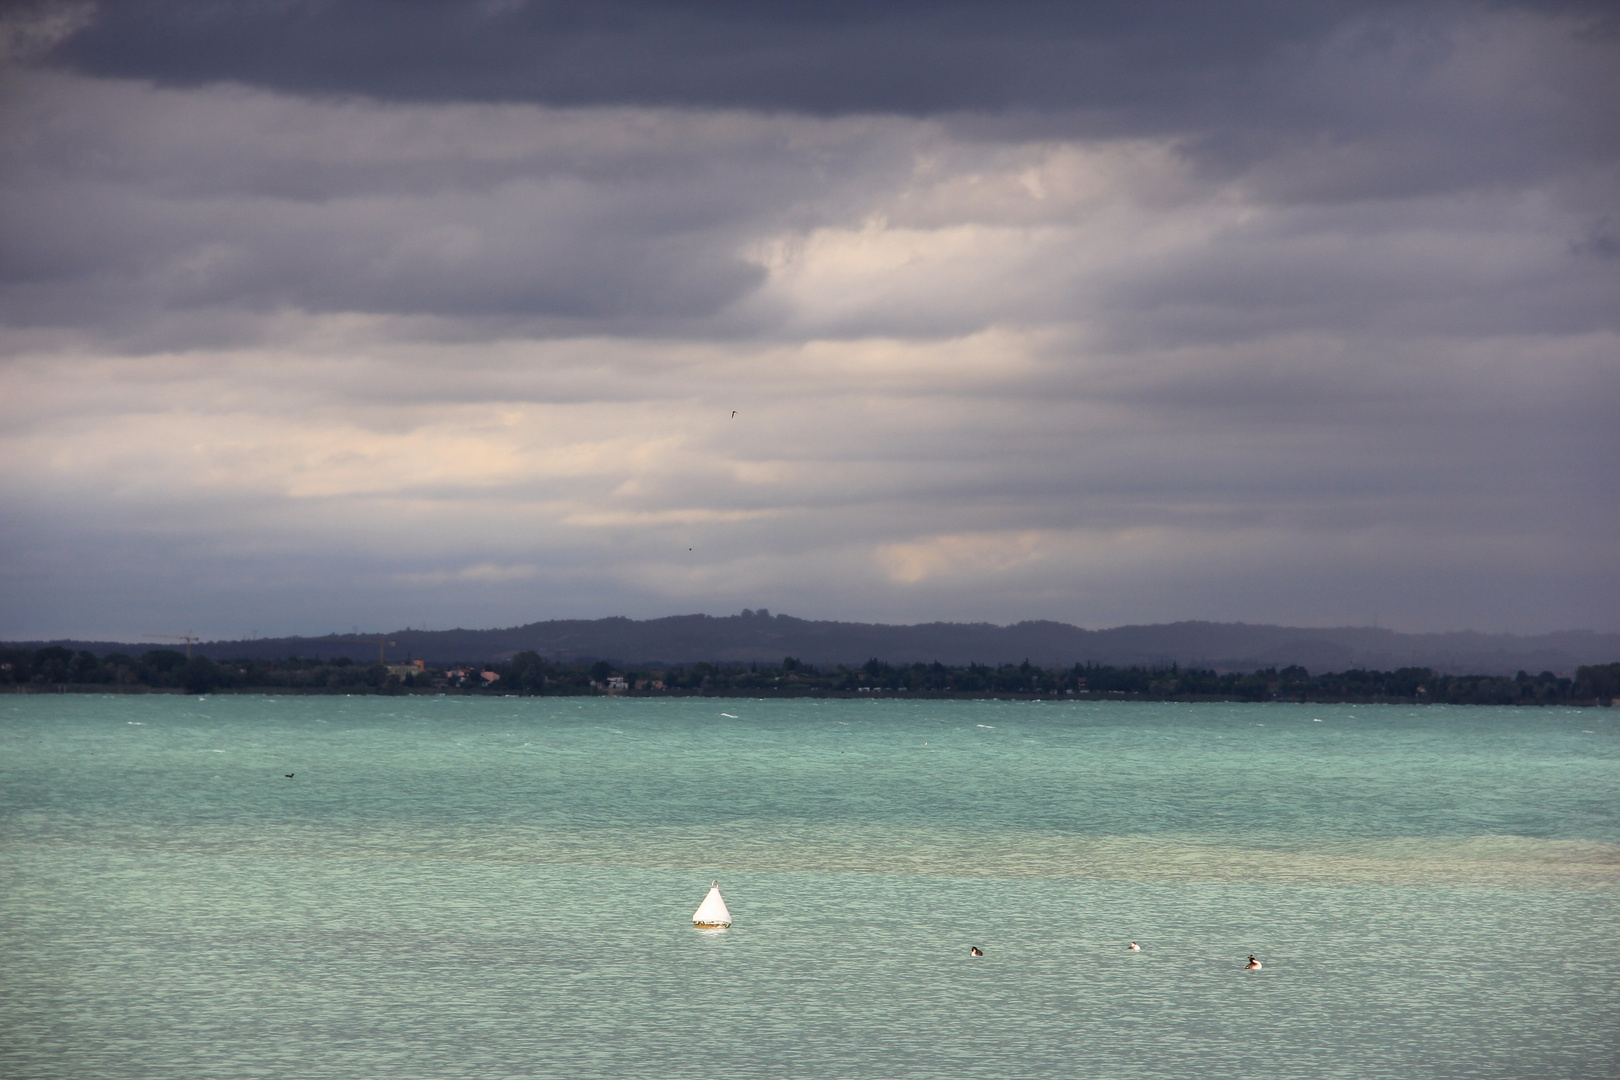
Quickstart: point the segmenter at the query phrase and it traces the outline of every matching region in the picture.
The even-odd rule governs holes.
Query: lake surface
[[[1620,1074],[1620,733],[1615,710],[1192,704],[172,696],[17,696],[0,701],[0,1074],[9,1078],[930,1077],[1613,1077]],[[729,931],[697,932],[689,918],[716,878],[736,919]]]

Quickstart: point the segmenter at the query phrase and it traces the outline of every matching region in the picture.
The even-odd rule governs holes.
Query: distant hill
[[[877,624],[808,620],[760,611],[731,616],[685,615],[654,619],[553,620],[504,629],[388,632],[388,660],[418,658],[437,663],[502,660],[529,649],[551,660],[606,659],[628,664],[778,661],[789,655],[813,664],[860,664],[873,657],[895,664],[938,661],[949,664],[1018,662],[1027,659],[1044,667],[1088,661],[1117,666],[1178,664],[1244,671],[1296,663],[1316,672],[1420,666],[1455,674],[1512,674],[1519,670],[1571,674],[1578,665],[1620,661],[1620,634],[1570,631],[1530,636],[1468,632],[1409,634],[1369,627],[1303,628],[1235,623],[1185,622],[1088,630],[1060,622]],[[336,635],[210,642],[194,645],[194,652],[216,659],[284,657],[377,659],[376,636]],[[142,643],[64,641],[10,643],[10,648],[58,644],[103,654],[173,646]]]

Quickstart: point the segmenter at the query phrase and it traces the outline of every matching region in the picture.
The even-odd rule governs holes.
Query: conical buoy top
[[[725,928],[731,925],[732,918],[721,894],[718,882],[715,881],[693,916],[694,926],[701,928]]]

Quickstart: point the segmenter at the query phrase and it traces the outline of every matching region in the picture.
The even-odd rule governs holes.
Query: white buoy
[[[731,915],[723,899],[717,881],[714,881],[704,899],[694,914],[693,919],[694,926],[707,929],[730,927],[732,919]]]

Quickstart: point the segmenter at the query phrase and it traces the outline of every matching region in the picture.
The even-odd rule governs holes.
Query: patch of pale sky
[[[395,574],[395,580],[406,585],[440,586],[457,583],[469,583],[498,584],[532,580],[538,575],[538,568],[533,564],[504,565],[488,562],[482,562],[468,565],[452,571],[436,571]]]

